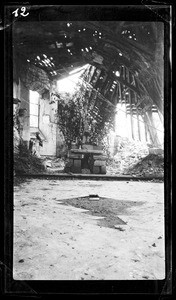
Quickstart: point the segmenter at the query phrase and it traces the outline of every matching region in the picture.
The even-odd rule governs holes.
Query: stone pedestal
[[[93,173],[91,174],[106,174],[106,157],[103,153],[102,147],[101,149],[97,145],[95,150],[95,146],[89,145],[84,145],[83,144],[82,149],[71,149],[68,153],[68,162],[66,163],[65,170],[67,172],[87,174]]]
[[[73,159],[73,164],[71,168],[71,171],[74,173],[81,173],[81,159]]]

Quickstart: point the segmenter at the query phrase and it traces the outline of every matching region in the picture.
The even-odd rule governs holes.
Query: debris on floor
[[[161,155],[154,154],[150,154],[148,155],[142,159],[136,164],[131,168],[128,169],[125,173],[125,174],[129,173],[127,174],[133,175],[134,174],[140,176],[161,176],[161,177],[164,176],[164,157]]]
[[[162,149],[150,149],[147,145],[140,142],[130,141],[126,138],[121,138],[118,147],[114,147],[115,151],[113,155],[106,160],[106,175],[115,175],[117,176],[124,175],[148,177],[164,177],[164,155]],[[21,149],[21,153],[16,153],[14,158],[15,174],[17,175],[21,174],[40,173],[57,174],[64,173],[68,173],[66,170],[66,165],[68,165],[67,159],[64,156],[63,158],[44,156],[39,158],[29,153],[29,150]],[[90,170],[84,167],[81,171],[82,174],[91,174]]]
[[[21,142],[18,146],[18,152],[17,150],[14,154],[14,170],[16,175],[32,173],[40,173],[44,172],[45,169],[41,159],[35,155],[31,153],[27,146],[24,142]]]
[[[164,183],[142,182],[129,182],[127,186],[125,181],[114,181],[62,180],[39,179],[33,178],[14,186],[14,225],[13,230],[14,234],[13,245],[13,280],[81,280],[81,277],[85,280],[163,280],[165,276],[165,250],[164,227]],[[89,195],[99,195],[99,201],[90,201]]]
[[[51,157],[43,157],[42,160],[45,167],[45,171],[51,173],[63,173],[63,172],[65,165],[65,160],[63,158]]]
[[[108,163],[107,170],[107,175],[121,175],[144,176],[158,176],[163,177],[164,173],[164,154],[162,149],[156,149],[152,151],[147,145],[141,142],[137,141],[131,141],[126,138],[120,138],[120,147],[117,147],[117,151],[113,157]]]
[[[99,200],[100,199],[98,195],[91,194],[90,196],[89,194],[89,200]]]

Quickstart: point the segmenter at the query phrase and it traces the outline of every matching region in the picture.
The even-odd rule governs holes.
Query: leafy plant
[[[88,137],[89,143],[94,144],[101,144],[105,143],[105,138],[113,126],[113,114],[107,113],[101,105],[97,109],[95,113],[93,110],[97,95],[97,93],[88,85],[83,81],[78,83],[77,88],[74,94],[69,96],[65,94],[60,95],[56,93],[55,95],[58,99],[58,122],[60,129],[64,136],[67,146],[70,147],[71,142],[74,141],[81,144],[83,140],[84,135]]]

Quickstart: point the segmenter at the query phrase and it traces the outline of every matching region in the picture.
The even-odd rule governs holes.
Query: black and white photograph
[[[160,14],[156,17],[157,8],[162,11],[162,6],[153,5],[150,9],[141,5],[128,8],[128,16],[124,17],[125,7],[122,15],[114,14],[115,9],[120,10],[122,6],[86,6],[38,5],[30,6],[24,5],[9,6],[8,13],[11,17],[11,43],[12,79],[9,84],[12,90],[12,97],[13,155],[13,165],[11,169],[13,180],[12,277],[14,281],[73,281],[117,281],[164,281],[167,276],[167,260],[169,256],[166,252],[167,237],[166,218],[169,220],[166,197],[170,187],[166,188],[165,172],[166,144],[169,120],[170,95],[169,78],[169,65],[171,61],[171,34],[166,31],[165,20]],[[147,9],[152,17],[143,19],[140,15],[140,8],[143,15]],[[167,10],[171,23],[171,8],[165,4],[163,10]]]

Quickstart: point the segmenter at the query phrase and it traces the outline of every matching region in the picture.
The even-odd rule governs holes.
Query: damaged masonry
[[[14,226],[13,279],[18,280],[134,280],[165,279],[164,194],[164,120],[163,116],[164,106],[164,25],[160,22],[104,21],[88,21],[64,20],[44,21],[46,7],[38,8],[34,7],[36,20],[21,19],[13,24],[13,119],[14,141]],[[59,6],[53,9],[59,14]],[[50,9],[47,7],[47,15],[50,16]]]

